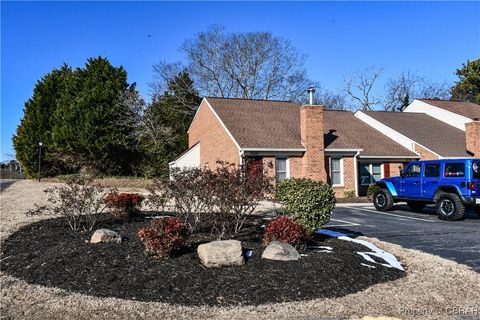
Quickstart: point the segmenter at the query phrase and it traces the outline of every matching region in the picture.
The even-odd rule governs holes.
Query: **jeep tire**
[[[419,201],[407,201],[407,204],[410,209],[415,212],[421,212],[424,208],[427,205],[423,202]]]
[[[392,196],[388,190],[386,189],[380,189],[375,192],[373,196],[373,201],[375,208],[379,211],[386,211],[391,210],[394,204],[394,201]]]
[[[478,206],[475,206],[475,210],[476,214],[480,217],[480,206],[476,205]]]
[[[437,196],[436,205],[436,209],[439,219],[451,221],[457,221],[462,219],[464,215],[465,211],[465,207],[460,198],[457,194],[451,193],[446,193],[442,192]]]

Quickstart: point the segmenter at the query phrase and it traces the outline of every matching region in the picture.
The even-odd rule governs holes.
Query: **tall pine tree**
[[[46,75],[36,83],[32,96],[25,104],[24,111],[24,115],[13,138],[13,145],[16,152],[16,159],[21,162],[27,176],[32,177],[37,177],[38,167],[38,154],[39,142],[43,142],[42,153],[42,174],[50,175],[61,172],[61,165],[55,155],[56,151],[52,142],[51,133],[55,124],[53,117],[57,107],[58,101],[65,90],[66,83],[70,81],[73,75],[71,68],[64,64],[60,69],[55,69]]]
[[[123,67],[113,67],[106,58],[100,57],[88,60],[84,68],[78,68],[75,72],[75,76],[71,78],[62,94],[54,114],[55,125],[53,129],[52,136],[58,155],[70,166],[108,175],[117,174],[131,174],[131,165],[136,155],[135,139],[133,134],[135,129],[127,122],[123,121],[122,115],[128,113],[125,105],[121,103],[122,96],[129,91],[135,91],[134,86],[127,84],[127,73]]]
[[[454,85],[451,92],[452,94],[452,99],[455,100],[469,101],[475,103],[480,104],[480,59],[476,59],[478,60],[469,61],[461,68],[456,71],[456,74],[459,78],[458,82]]]

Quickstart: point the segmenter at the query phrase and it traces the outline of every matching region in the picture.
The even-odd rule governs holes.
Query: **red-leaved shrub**
[[[310,233],[300,224],[289,218],[285,216],[281,216],[271,221],[266,225],[265,229],[265,233],[263,241],[264,245],[268,245],[272,241],[278,241],[289,244],[293,246],[298,250],[305,250],[307,242],[310,237]]]
[[[128,219],[140,212],[141,205],[144,199],[142,195],[135,193],[124,193],[110,192],[103,200],[105,204],[110,210],[111,214],[120,219]]]
[[[139,229],[137,233],[139,237],[143,242],[145,246],[145,252],[149,255],[151,255],[157,258],[166,258],[174,251],[181,249],[184,245],[188,235],[187,229],[184,223],[179,218],[162,218],[153,221],[150,226]]]

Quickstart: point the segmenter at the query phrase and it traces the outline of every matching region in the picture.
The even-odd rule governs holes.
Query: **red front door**
[[[253,157],[251,158],[247,158],[247,162],[246,160],[247,166],[247,170],[249,175],[252,176],[257,176],[262,174],[263,172],[263,158],[259,157]]]

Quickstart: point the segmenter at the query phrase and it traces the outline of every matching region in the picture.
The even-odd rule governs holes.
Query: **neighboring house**
[[[430,99],[415,99],[403,112],[420,113],[424,113],[439,120],[457,128],[465,132],[465,124],[480,120],[480,105],[474,103],[468,102],[451,101]]]
[[[467,157],[476,154],[480,156],[478,121],[470,121],[468,125],[473,124],[472,130],[466,132],[447,124],[427,114],[362,111],[354,112],[326,110],[321,106],[310,105],[300,106],[292,102],[239,99],[229,99],[206,97],[202,101],[188,131],[189,137],[189,149],[176,160],[170,163],[171,167],[182,167],[215,168],[217,161],[229,162],[238,166],[245,165],[254,168],[262,167],[266,173],[278,179],[303,177],[329,182],[339,197],[343,196],[345,191],[353,191],[358,195],[364,195],[368,186],[378,179],[399,174],[400,166],[412,160],[451,157]],[[469,154],[465,145],[471,135]]]
[[[363,121],[383,134],[393,139],[406,148],[420,155],[421,159],[428,160],[451,157],[470,157],[465,148],[465,132],[428,115],[420,113],[401,113],[386,111],[356,111],[355,116]]]

